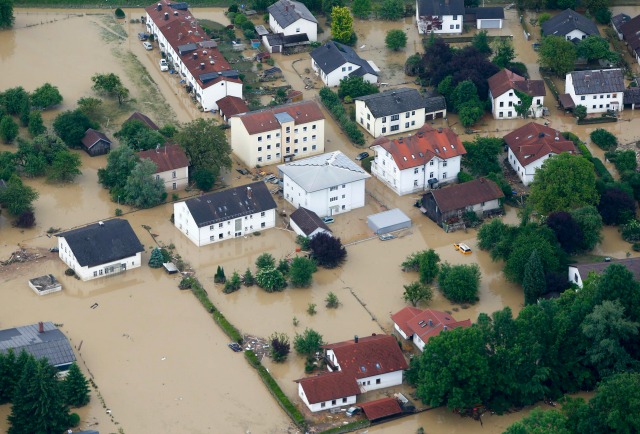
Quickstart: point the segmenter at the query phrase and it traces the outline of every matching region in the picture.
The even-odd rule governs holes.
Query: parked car
[[[362,152],[358,154],[355,159],[358,161],[362,160],[370,156],[368,152]]]
[[[48,250],[51,252],[55,253],[59,252],[59,248],[57,247],[52,247]]]
[[[267,176],[262,180],[267,183],[274,183],[275,180],[276,182],[278,178],[275,175],[271,174]]]
[[[459,244],[454,244],[454,248],[463,254],[471,254],[472,252],[471,248],[467,245],[462,243],[457,243]]]
[[[351,417],[360,413],[361,412],[361,408],[356,406],[352,406],[346,411],[346,415],[349,417]]]
[[[147,50],[153,50],[153,45],[150,43],[146,41],[142,43],[143,47]]]
[[[384,235],[380,235],[379,238],[381,241],[385,241],[395,239],[396,237],[396,235],[392,234],[382,234]]]
[[[322,221],[326,224],[330,224],[335,222],[334,218],[329,216],[326,216],[322,218]]]
[[[166,59],[161,59],[159,63],[161,72],[162,71],[168,71],[169,68]]]
[[[137,34],[140,41],[147,41],[148,37],[149,39],[149,34],[142,32]]]

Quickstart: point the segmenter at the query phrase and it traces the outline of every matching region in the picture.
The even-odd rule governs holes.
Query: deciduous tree
[[[613,61],[617,59],[617,54],[609,50],[609,42],[605,39],[597,35],[591,35],[580,41],[577,46],[577,56],[585,59],[589,62],[602,59]]]
[[[56,153],[49,168],[47,176],[50,181],[61,182],[70,182],[83,173],[79,169],[81,166],[81,161],[80,156],[76,153],[65,149],[65,150]]]
[[[214,173],[210,170],[206,169],[198,169],[193,172],[193,179],[195,182],[197,188],[203,191],[208,191],[212,188],[215,183],[215,177]]]
[[[601,241],[602,218],[595,207],[591,206],[572,210],[570,213],[575,222],[577,223],[581,230],[583,235],[583,239],[579,249],[585,251],[590,251]]]
[[[488,137],[483,137],[477,136],[473,142],[464,142],[464,147],[467,152],[463,157],[463,164],[473,175],[480,176],[485,176],[491,173],[502,171],[498,157],[503,150],[504,142],[502,138]]]
[[[543,38],[539,51],[540,64],[550,69],[558,76],[564,77],[569,72],[573,70],[577,56],[576,48],[573,43],[560,36],[548,35]]]
[[[349,97],[353,99],[362,96],[378,93],[379,91],[377,86],[364,80],[361,76],[352,76],[351,77],[347,77],[341,80],[338,89],[338,96],[342,99]]]
[[[516,89],[514,91],[517,97],[519,98],[520,102],[514,106],[516,113],[526,119],[529,115],[529,111],[532,105],[533,97]]]
[[[289,272],[289,280],[293,287],[301,288],[310,286],[312,281],[313,275],[317,268],[314,261],[305,257],[296,257],[292,260]]]
[[[223,169],[231,169],[232,165],[231,154],[231,148],[228,142],[224,131],[219,128],[211,118],[207,120],[199,118],[185,125],[175,137],[176,142],[182,146],[195,169],[205,169],[211,171],[214,175],[216,179]]]
[[[420,282],[413,282],[410,284],[403,286],[405,290],[403,294],[403,299],[410,304],[415,307],[421,302],[423,301],[428,303],[432,298],[433,294],[431,287],[425,285]]]
[[[7,209],[10,214],[17,216],[24,212],[32,209],[32,202],[36,200],[39,196],[38,192],[32,188],[26,185],[24,185],[18,176],[14,174],[7,182],[7,188],[0,189],[0,204]]]
[[[596,394],[589,403],[592,410],[591,414],[597,419],[599,426],[595,426],[596,430],[601,427],[601,431],[592,431],[596,432],[635,433],[640,432],[640,374],[636,372],[628,372],[612,376],[600,383]]]
[[[598,211],[602,217],[602,221],[607,225],[617,225],[624,224],[635,217],[636,203],[633,197],[625,191],[617,187],[611,187],[605,189],[601,196],[598,206]]]
[[[31,105],[36,108],[41,110],[45,110],[59,104],[63,101],[63,98],[59,91],[57,87],[52,85],[49,83],[45,83],[45,84],[36,89],[31,95]]]
[[[353,29],[353,19],[348,8],[346,7],[334,7],[331,12],[331,31],[332,39],[343,44],[351,44],[354,40],[355,33]]]
[[[594,143],[602,149],[604,150],[608,150],[617,145],[618,141],[615,135],[606,130],[601,128],[598,128],[589,134],[592,141]]]
[[[490,47],[488,39],[486,30],[482,30],[475,35],[472,40],[472,44],[479,52],[484,54],[488,56],[491,55],[492,51],[491,47]]]
[[[421,252],[419,259],[419,267],[418,269],[420,277],[420,282],[424,284],[431,284],[432,282],[437,276],[439,272],[439,268],[440,256],[432,249]]]
[[[546,434],[550,433],[559,434],[574,434],[567,427],[567,419],[561,412],[554,410],[550,410],[544,411],[539,408],[531,410],[531,413],[520,421],[516,422],[508,427],[504,434]]]
[[[0,0],[0,28],[8,28],[12,27],[14,22],[13,8],[14,0]]]
[[[44,133],[48,130],[44,125],[41,114],[41,112],[37,110],[34,110],[29,113],[28,125],[28,129],[29,133],[33,138]]]
[[[257,257],[255,264],[258,270],[268,268],[275,268],[275,258],[269,253],[264,253]]]
[[[294,348],[298,354],[305,356],[313,356],[319,351],[321,346],[325,344],[322,336],[316,331],[312,329],[306,328],[302,334],[296,334],[294,341]]]
[[[404,4],[402,0],[383,0],[378,9],[378,15],[380,19],[393,21],[401,19],[404,15]]]
[[[285,333],[281,333],[275,332],[269,337],[270,347],[270,353],[271,357],[274,362],[284,362],[288,356],[290,352],[290,344],[289,337]]]
[[[164,136],[157,131],[150,128],[143,122],[135,119],[124,123],[119,131],[113,135],[119,139],[120,139],[121,143],[125,144],[138,151],[152,149],[160,146],[165,143],[166,140]]]
[[[345,248],[342,244],[339,238],[335,238],[327,233],[323,232],[313,237],[310,242],[311,255],[318,265],[327,268],[334,268],[342,264],[346,258],[347,252]]]
[[[19,127],[17,123],[9,116],[3,116],[0,121],[0,138],[2,138],[3,142],[7,144],[12,143],[18,135]]]
[[[257,271],[255,276],[255,280],[258,286],[259,286],[268,292],[280,292],[285,288],[287,284],[286,280],[284,276],[278,269],[271,267],[265,267],[267,268],[262,268]]]
[[[563,256],[562,252],[557,243],[554,235],[549,228],[543,227],[528,226],[520,230],[506,256],[506,261],[504,269],[505,276],[513,282],[521,284],[524,280],[526,266],[530,259],[533,251],[537,251],[539,257],[543,265],[544,272],[558,269]]]
[[[66,111],[58,115],[53,122],[53,128],[55,132],[64,142],[68,146],[72,148],[78,148],[82,146],[82,142],[81,141],[84,136],[87,129],[92,128],[96,129],[99,126],[93,122],[82,112],[77,109],[73,111]]]
[[[371,4],[371,0],[354,0],[352,4],[352,12],[355,17],[362,19],[366,19],[370,16],[372,9]]]
[[[584,241],[584,234],[579,224],[575,221],[570,213],[562,211],[559,212],[551,213],[546,220],[546,224],[554,233],[560,245],[564,251],[570,254],[575,253],[583,249]]]
[[[1,94],[0,100],[4,106],[4,108],[9,115],[19,115],[22,109],[26,105],[30,105],[28,92],[21,86],[16,87],[8,89]]]
[[[403,30],[397,29],[393,29],[388,31],[386,35],[385,40],[386,47],[394,51],[397,51],[401,49],[406,47],[407,41],[407,34]]]
[[[130,147],[123,145],[110,152],[107,158],[107,166],[103,169],[98,169],[98,178],[103,187],[113,190],[123,190],[128,178],[139,159]]]
[[[494,43],[493,50],[495,54],[492,60],[493,63],[500,68],[507,68],[515,58],[515,51],[512,43],[510,39],[504,38],[498,38]]]
[[[128,177],[124,186],[124,198],[125,202],[138,208],[149,208],[157,205],[164,201],[167,195],[165,190],[164,181],[155,177],[157,166],[154,162],[148,159],[143,159],[137,162]]]
[[[455,303],[476,303],[479,299],[478,294],[481,275],[477,264],[463,265],[451,265],[446,262],[441,265],[438,281],[439,287],[445,297],[449,300]]]
[[[113,73],[106,73],[104,74],[96,74],[90,79],[94,82],[92,89],[98,93],[117,98],[119,105],[122,105],[127,99],[129,95],[129,91],[123,84],[119,76]]]

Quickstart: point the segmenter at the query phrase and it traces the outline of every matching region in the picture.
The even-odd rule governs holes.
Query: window
[[[333,202],[338,200],[338,198],[336,195],[335,197],[331,197],[330,200],[330,202]]]
[[[504,106],[504,102],[500,102],[499,105],[499,107],[503,107]]]
[[[369,130],[370,130],[370,123],[367,123],[366,129]]]
[[[454,29],[454,25],[450,25],[450,29]]]
[[[411,115],[415,115],[415,111],[413,111],[412,110]]]
[[[347,402],[347,398],[342,398],[342,403],[346,403]]]
[[[173,171],[172,174],[172,178],[176,178],[176,171]]]
[[[332,187],[330,187],[330,191],[334,191],[338,190],[338,187],[336,186]]]
[[[350,66],[348,67],[348,71],[352,71],[352,68],[354,67]]]
[[[411,121],[411,126],[415,126],[415,121]]]
[[[584,100],[587,98],[585,96],[581,96],[581,100],[585,101]]]
[[[218,239],[223,239],[223,235],[224,237],[223,233],[220,233],[218,237]]]
[[[593,99],[597,99],[597,95],[595,95],[594,94]]]
[[[258,136],[258,142],[262,142],[262,136]]]
[[[321,404],[321,408],[325,408],[326,404],[327,403],[323,402]]]
[[[269,150],[271,149],[271,145],[267,145],[266,149],[267,147],[267,150]]]
[[[97,271],[94,271],[93,274],[94,277],[97,277]]]
[[[103,275],[103,270],[99,270],[99,275]]]
[[[376,380],[376,384],[381,384],[381,379],[379,378],[377,379]]]
[[[259,162],[263,161],[262,160],[262,157],[258,157],[257,160]]]
[[[332,405],[336,405],[336,400],[332,400]]]
[[[414,180],[414,187],[418,187],[418,180]]]
[[[276,133],[275,136],[276,137],[280,137],[280,133]]]
[[[442,178],[442,179],[446,179],[447,178],[447,174],[448,173],[444,172]]]
[[[410,123],[408,122],[405,123],[405,128],[408,128],[410,125]]]
[[[509,117],[513,116],[512,115],[512,111],[509,111],[508,114]]]
[[[307,142],[307,137],[304,137],[303,140],[303,142]]]
[[[386,117],[383,117],[382,119],[382,123],[386,123]]]
[[[267,140],[270,140],[271,139],[271,135],[269,133],[266,137]]]
[[[261,152],[262,151],[262,147],[258,147],[258,152]]]
[[[419,169],[417,168],[414,169],[414,174],[418,174],[419,173]]]
[[[290,137],[287,137],[286,139],[286,143],[290,143]]]
[[[613,93],[612,96],[612,98],[616,98],[617,97],[617,93]]]
[[[303,152],[307,152],[308,148],[307,147],[303,147]]]
[[[267,160],[271,160],[271,154],[268,154],[267,156]]]
[[[455,22],[458,18],[457,15],[453,15],[453,19]]]
[[[460,29],[460,25],[458,23],[455,27],[456,29]]]
[[[303,132],[306,132],[307,131],[307,127],[305,127],[307,126],[303,127]]]
[[[174,182],[172,185],[172,189],[175,190],[177,189],[177,184]]]
[[[592,108],[595,109],[596,109],[596,105],[593,105]]]
[[[513,92],[509,92],[509,96],[513,96]]]
[[[317,137],[316,135],[312,135],[311,139],[314,141],[318,138]]]
[[[279,158],[280,157],[280,153],[276,153],[276,158]]]
[[[286,152],[289,153],[290,151],[290,147],[286,147]]]
[[[390,130],[393,131],[398,131],[399,129],[399,125],[394,125],[392,126],[391,126]]]
[[[294,131],[295,134],[297,134],[299,129],[297,128],[295,128]]]
[[[399,115],[392,115],[391,117],[391,121],[394,121],[399,120]]]
[[[434,160],[431,160],[430,162],[430,166],[433,166],[434,164]]]
[[[290,133],[290,129],[292,129],[288,126],[287,128],[286,126],[285,133]]]
[[[430,179],[434,177],[434,172],[430,172],[429,177]]]
[[[367,114],[367,120],[370,120],[370,114]]]
[[[383,127],[381,133],[382,131],[382,134],[386,133],[386,127]]]
[[[315,123],[313,126],[312,124],[312,130],[316,130],[317,125],[316,127]]]
[[[601,103],[599,106],[600,109],[604,107],[603,106]]]
[[[221,228],[223,227],[223,223],[219,223],[218,227]]]
[[[312,150],[316,150],[317,146],[316,145],[312,145]]]
[[[447,167],[447,161],[444,161],[443,163],[443,167]]]
[[[513,102],[511,101],[509,101],[508,106],[511,107],[513,106]]]
[[[346,195],[342,195],[342,199],[345,199],[346,197]]]
[[[298,26],[296,29],[296,33],[300,33],[300,29]]]
[[[265,216],[265,212],[261,212],[261,217],[264,217]]]
[[[346,71],[346,67],[343,66],[341,70],[343,71],[341,72],[345,72]]]
[[[210,241],[214,241],[215,239],[213,235],[211,236],[210,237]]]
[[[600,95],[600,99],[603,99],[604,97],[604,95]]]
[[[406,112],[405,114],[405,118],[409,118],[410,116],[410,112]]]
[[[297,144],[298,143],[298,139],[294,139],[294,144]]]

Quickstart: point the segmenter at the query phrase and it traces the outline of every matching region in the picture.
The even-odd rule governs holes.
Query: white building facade
[[[419,34],[426,34],[430,33],[441,34],[460,34],[464,31],[463,21],[465,13],[464,0],[416,0],[416,18]]]
[[[311,412],[315,412],[327,410],[344,406],[349,406],[356,403],[357,395],[355,394],[344,397],[338,397],[334,399],[329,399],[329,400],[310,403],[309,399],[305,393],[304,388],[302,383],[298,383],[298,394],[301,399],[309,409]]]
[[[618,112],[624,110],[623,99],[625,87],[623,75],[621,69],[613,69],[610,70],[575,71],[567,74],[565,84],[565,92],[571,96],[576,106],[581,105],[585,106],[588,114],[595,113],[603,113],[609,110]]]
[[[127,270],[137,268],[141,266],[141,253],[139,252],[132,256],[93,266],[81,266],[67,242],[63,237],[58,237],[59,258],[71,269],[72,269],[81,280],[86,281],[117,274]]]
[[[268,7],[269,17],[269,25],[273,33],[281,33],[287,36],[299,34],[306,34],[310,42],[317,42],[317,20],[304,4],[291,0],[280,0]]]
[[[512,89],[496,97],[493,96],[490,90],[490,98],[492,105],[492,114],[495,119],[514,119],[521,116],[515,111],[515,106],[520,104],[521,102],[513,89]],[[544,103],[544,96],[533,96],[532,104],[529,110],[529,115],[533,117],[539,117],[542,115]]]
[[[375,84],[378,82],[378,78],[379,68],[371,61],[364,60],[358,56],[352,48],[332,41],[324,45],[315,49],[311,52],[311,66],[314,72],[324,83],[327,87],[335,87],[339,85],[341,80],[354,75],[361,76],[364,81]]]

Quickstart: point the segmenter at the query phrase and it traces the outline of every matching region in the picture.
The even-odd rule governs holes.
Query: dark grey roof
[[[196,44],[194,43],[187,43],[189,44],[179,45],[178,47],[178,51],[181,56],[185,54],[187,54],[194,51],[198,48]]]
[[[281,33],[276,34],[270,34],[266,36],[269,45],[273,47],[278,45],[283,46],[301,44],[310,41],[306,33],[302,33],[293,35],[285,35]]]
[[[359,65],[362,70],[359,74],[369,73],[377,76],[378,74],[368,62],[358,56],[352,48],[334,41],[330,41],[325,44],[315,49],[311,52],[311,56],[321,70],[326,74],[328,74],[348,62]]]
[[[623,74],[620,69],[612,69],[608,70],[599,70],[577,71],[572,72],[571,74],[576,95],[580,95],[613,92],[623,92],[625,88]]]
[[[274,19],[283,29],[294,23],[299,19],[302,19],[317,23],[317,20],[304,4],[296,1],[288,0],[280,0],[267,8],[269,13]]]
[[[270,210],[278,208],[265,183],[261,181],[254,183],[225,190],[189,199],[185,202],[194,220],[198,227],[202,227],[232,219]]]
[[[66,336],[51,322],[43,322],[44,333],[39,333],[39,325],[35,324],[8,329],[0,330],[0,352],[5,353],[12,348],[17,356],[23,350],[32,355],[37,359],[46,358],[52,366],[57,366],[68,365],[72,363],[76,360],[73,350]]]
[[[563,37],[574,30],[579,30],[588,35],[599,35],[598,29],[595,23],[582,15],[570,9],[567,9],[543,23],[542,30],[544,36],[555,35]]]
[[[236,70],[226,70],[219,72],[209,72],[199,75],[198,78],[203,84],[214,80],[220,77],[220,76],[230,78],[239,78],[239,72]]]
[[[316,213],[303,207],[300,207],[290,215],[290,219],[308,236],[313,233],[316,229],[320,228],[330,232],[332,231],[329,228],[319,217]]]
[[[369,110],[375,118],[386,116],[424,108],[426,104],[425,98],[415,89],[407,88],[399,88],[401,89],[389,90],[384,92],[355,98],[357,100],[364,101]]]
[[[425,99],[425,112],[426,114],[444,110],[446,109],[446,101],[444,96],[432,96],[434,97],[429,97]]]
[[[187,10],[188,8],[188,4],[185,2],[180,2],[176,3],[172,3],[167,6],[171,7],[172,9],[179,10]]]
[[[635,258],[619,259],[615,259],[610,262],[589,263],[583,264],[570,264],[569,267],[574,267],[578,269],[583,280],[586,279],[589,273],[593,272],[599,275],[605,272],[608,267],[613,264],[619,264],[625,267],[633,274],[636,281],[640,281],[640,258]]]
[[[621,30],[621,26],[627,22],[631,20],[631,18],[629,15],[622,13],[615,15],[611,20],[612,25],[620,32]]]
[[[418,8],[419,16],[434,16],[457,15],[464,15],[465,13],[464,0],[418,0]]]
[[[504,19],[504,9],[501,7],[480,7],[475,9],[476,19]]]
[[[627,89],[624,92],[623,100],[623,104],[640,104],[640,88],[636,87],[635,88]]]
[[[124,219],[115,218],[110,220],[93,224],[80,228],[56,234],[56,236],[63,237],[69,245],[76,259],[80,265],[90,267],[115,261],[133,256],[145,250],[128,221]]]

